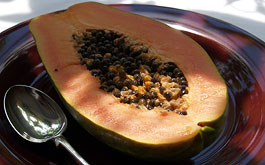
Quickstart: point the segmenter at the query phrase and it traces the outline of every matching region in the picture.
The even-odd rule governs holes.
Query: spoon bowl
[[[18,134],[25,139],[32,142],[39,143],[45,142],[49,140],[54,140],[56,146],[61,145],[75,157],[77,161],[81,164],[88,164],[71,146],[62,135],[67,126],[67,119],[64,113],[60,107],[56,102],[43,92],[35,88],[29,86],[23,85],[16,85],[9,88],[5,94],[4,99],[4,108],[7,118],[11,125]]]
[[[39,90],[29,87],[20,85],[16,85],[8,89],[5,95],[4,100],[5,113],[11,125],[17,133],[25,139],[29,141],[38,143],[45,142],[59,135],[66,129],[67,125],[67,120],[65,115],[61,109],[56,102],[55,102],[48,96]]]

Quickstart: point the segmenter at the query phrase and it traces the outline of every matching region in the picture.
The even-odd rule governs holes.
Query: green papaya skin
[[[129,139],[112,131],[102,127],[94,123],[74,109],[75,108],[70,105],[61,97],[61,99],[66,107],[74,118],[78,121],[81,126],[91,134],[98,140],[105,143],[109,146],[129,155],[148,161],[161,162],[173,162],[183,160],[194,156],[200,152],[204,147],[204,139],[202,134],[200,133],[195,137],[189,141],[181,141],[176,144],[160,144],[158,145],[142,143],[137,142],[131,139]]]

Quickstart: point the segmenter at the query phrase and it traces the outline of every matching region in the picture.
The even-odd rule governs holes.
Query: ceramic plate
[[[156,19],[182,31],[198,42],[209,54],[213,60],[227,84],[229,92],[229,101],[227,118],[225,129],[217,140],[210,146],[205,149],[198,155],[182,162],[186,164],[199,164],[203,163],[222,164],[247,164],[245,163],[261,164],[265,164],[265,113],[264,109],[265,83],[265,43],[254,36],[239,28],[219,20],[193,12],[163,7],[144,5],[111,5],[117,8],[127,11],[147,16]],[[63,107],[47,75],[36,50],[35,43],[29,30],[28,22],[24,22],[0,34],[0,100],[2,100],[5,92],[9,87],[15,84],[25,84],[34,86],[44,91],[52,97]],[[3,106],[1,101],[0,110],[0,164],[74,164],[76,163],[68,153],[61,148],[56,148],[52,141],[44,144],[37,144],[26,141],[16,134],[9,124],[4,114]],[[91,136],[80,127],[65,110],[69,123],[68,128],[64,135],[77,151],[91,164],[149,164],[123,154],[110,148]]]

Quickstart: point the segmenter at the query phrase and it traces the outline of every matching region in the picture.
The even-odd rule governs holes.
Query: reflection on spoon
[[[88,164],[72,147],[66,140],[62,135],[67,126],[67,120],[65,115],[61,109],[56,102],[51,99],[51,98],[41,91],[35,88],[29,86],[21,85],[15,85],[8,89],[5,94],[4,101],[4,105],[5,113],[11,125],[17,133],[25,139],[32,142],[39,143],[45,142],[49,140],[54,140],[57,147],[60,144],[75,157],[77,161],[81,164],[87,165]]]

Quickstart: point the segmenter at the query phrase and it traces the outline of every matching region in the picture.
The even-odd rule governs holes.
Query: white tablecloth
[[[193,11],[211,16],[222,20],[228,22],[241,28],[253,34],[264,41],[265,41],[265,0],[180,0],[114,0],[97,0],[97,2],[106,3],[106,4],[115,3],[130,4],[134,3],[139,4],[147,4],[171,7],[187,10]],[[1,32],[21,22],[42,14],[64,9],[73,4],[81,2],[84,2],[84,0],[0,0],[0,32]]]

